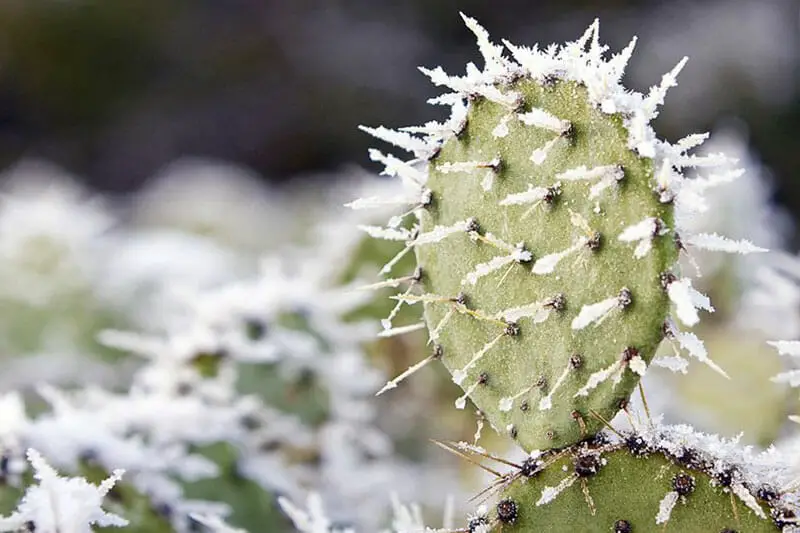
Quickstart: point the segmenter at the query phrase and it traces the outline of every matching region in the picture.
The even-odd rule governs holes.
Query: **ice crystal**
[[[36,483],[28,488],[17,508],[9,517],[0,518],[0,530],[13,532],[25,529],[45,533],[91,533],[93,525],[104,527],[123,527],[129,524],[126,519],[102,509],[103,499],[123,474],[123,470],[115,470],[110,477],[97,486],[91,484],[82,478],[71,478],[61,477],[35,449],[29,449],[27,454],[29,460],[35,471],[34,476]]]

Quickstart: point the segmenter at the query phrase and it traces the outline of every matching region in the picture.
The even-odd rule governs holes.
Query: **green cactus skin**
[[[634,348],[646,363],[654,356],[670,306],[659,277],[676,261],[677,249],[671,235],[654,236],[650,253],[635,259],[631,244],[617,240],[622,230],[652,216],[668,227],[672,222],[672,206],[659,201],[652,188],[652,161],[638,156],[627,147],[628,134],[620,116],[604,114],[590,105],[585,88],[573,82],[551,81],[548,87],[524,77],[503,88],[523,94],[522,114],[535,107],[571,124],[568,135],[559,136],[546,128],[529,126],[513,118],[507,121],[508,134],[498,139],[491,132],[510,113],[507,107],[480,97],[471,101],[464,131],[447,141],[429,166],[428,186],[434,199],[421,217],[421,233],[469,219],[477,220],[478,232],[451,235],[435,243],[415,246],[427,293],[454,298],[460,293],[466,294],[465,308],[479,310],[481,318],[464,312],[449,313],[457,304],[439,301],[425,301],[425,317],[429,330],[441,329],[436,341],[443,347],[441,360],[452,373],[460,370],[493,339],[497,342],[471,367],[461,385],[495,428],[508,433],[527,451],[563,447],[597,432],[602,424],[588,413],[593,409],[609,420],[637,385],[639,376],[622,366],[622,381],[614,386],[610,378],[585,396],[575,396],[592,374],[617,363],[627,348]],[[511,246],[521,242],[533,256],[531,262],[511,264],[478,279],[474,285],[465,280],[477,265],[507,253],[474,236],[491,234]],[[565,298],[564,310],[553,309],[541,324],[524,317],[518,321],[518,335],[502,335],[505,328],[501,321],[485,319],[508,309],[544,301],[559,295]],[[559,180],[556,175],[583,166],[590,168],[617,165],[624,169],[624,178],[590,200],[589,188],[594,182]],[[633,297],[628,308],[612,310],[602,324],[576,330],[570,326],[582,307],[615,297],[625,287]],[[560,194],[531,209],[531,205],[500,205],[504,198],[532,187],[552,187],[560,181]],[[551,273],[540,276],[531,272],[538,258],[570,249],[582,237],[590,240],[559,261]],[[499,158],[498,170],[456,174],[443,172],[449,162],[488,161]],[[532,150],[555,141],[540,166],[530,161]],[[481,183],[486,172],[495,172],[493,187],[485,192]],[[517,397],[510,412],[500,411],[501,398]],[[552,393],[550,410],[539,409],[539,402]],[[595,231],[600,233],[599,247],[593,249]],[[573,224],[577,214],[586,224]],[[443,328],[439,325],[450,314]]]
[[[529,478],[518,471],[503,488],[498,500],[482,518],[492,531],[505,533],[543,531],[550,533],[569,532],[604,533],[608,532],[631,533],[659,531],[690,532],[715,532],[734,531],[740,533],[774,532],[780,530],[775,522],[781,511],[771,509],[768,503],[741,485],[736,489],[746,491],[752,497],[751,504],[758,507],[763,514],[760,518],[731,489],[722,485],[731,482],[723,476],[710,474],[702,465],[681,463],[661,452],[649,452],[639,456],[622,444],[594,446],[582,444],[541,459],[546,467],[527,470]],[[662,500],[677,487],[687,494],[678,497],[666,521],[656,522]],[[538,505],[545,487],[555,487],[569,479],[575,481],[549,502]]]

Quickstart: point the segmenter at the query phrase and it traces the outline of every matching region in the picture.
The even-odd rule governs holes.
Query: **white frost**
[[[449,226],[445,226],[437,225],[431,230],[427,232],[419,234],[414,241],[415,245],[429,244],[438,242],[455,233],[466,231],[468,221],[461,221]]]
[[[538,202],[542,201],[550,191],[550,188],[546,187],[535,187],[530,184],[528,190],[520,193],[514,193],[510,194],[500,201],[499,205],[503,206],[514,205],[519,205]],[[558,183],[553,186],[557,188],[559,185]]]
[[[34,477],[37,483],[29,487],[15,511],[8,517],[0,517],[0,530],[5,531],[29,530],[26,524],[32,523],[38,532],[91,533],[93,525],[104,527],[124,527],[128,525],[128,520],[102,509],[103,499],[121,477],[124,471],[116,470],[97,487],[83,478],[65,478],[60,476],[44,459],[36,450],[28,449],[27,456],[35,472]]]
[[[531,162],[538,166],[544,163],[549,153],[558,141],[560,139],[557,137],[547,142],[546,144],[539,148],[534,149],[530,157]]]
[[[679,494],[674,491],[669,491],[660,502],[659,507],[659,511],[656,517],[656,524],[663,524],[669,521],[672,512],[679,499]]]
[[[667,288],[668,295],[670,299],[676,306],[676,313],[678,317],[686,326],[695,326],[699,321],[698,309],[703,309],[709,312],[713,312],[714,310],[709,298],[692,287],[691,280],[687,278],[681,278],[670,283]]]
[[[560,119],[542,109],[535,108],[528,112],[518,114],[518,119],[526,125],[549,130],[560,135],[566,132],[570,129],[571,125],[569,121]]]
[[[558,495],[565,490],[573,485],[577,479],[577,475],[572,475],[562,480],[556,487],[545,486],[538,501],[536,503],[537,506],[545,505],[555,500]]]
[[[645,256],[652,249],[652,240],[656,235],[663,234],[666,230],[663,229],[659,230],[661,223],[657,218],[649,217],[633,225],[626,227],[618,237],[618,240],[625,242],[638,242],[633,254],[637,259]]]
[[[580,330],[593,323],[599,325],[612,310],[618,307],[619,299],[616,295],[614,297],[603,300],[594,304],[586,305],[582,306],[580,312],[573,320],[570,327],[575,330]]]
[[[580,237],[573,245],[565,250],[544,256],[536,260],[532,269],[532,274],[543,275],[552,273],[560,261],[566,257],[580,250],[589,241],[584,237]]]
[[[711,251],[717,251],[742,254],[759,253],[767,252],[769,250],[754,245],[750,242],[746,240],[732,240],[714,233],[708,234],[701,233],[685,237],[683,242],[690,245],[703,249]]]

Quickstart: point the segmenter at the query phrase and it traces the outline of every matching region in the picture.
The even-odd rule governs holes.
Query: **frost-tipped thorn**
[[[710,299],[705,295],[694,289],[689,278],[677,278],[671,273],[661,274],[661,282],[671,302],[675,304],[676,314],[682,323],[688,326],[695,326],[700,320],[698,310],[704,310],[708,312],[714,312],[715,308],[711,305]]]
[[[555,382],[548,394],[539,401],[538,407],[540,411],[549,410],[552,406],[552,399],[557,390],[560,388],[571,372],[582,366],[582,358],[577,354],[573,354],[564,369]]]
[[[412,375],[432,361],[440,360],[443,354],[443,347],[439,344],[435,344],[430,355],[410,367],[405,371],[385,384],[376,394],[376,396],[381,395],[389,390],[396,388],[399,384],[401,382]]]
[[[574,397],[583,396],[588,396],[590,392],[609,379],[611,379],[613,389],[621,382],[625,370],[629,369],[633,372],[641,376],[645,373],[647,366],[645,362],[639,354],[639,350],[631,346],[627,346],[623,351],[619,359],[611,365],[592,374],[585,385],[575,393]]]
[[[594,199],[601,195],[604,191],[614,185],[618,184],[624,179],[625,173],[624,168],[618,164],[616,165],[602,165],[589,168],[583,165],[569,169],[556,175],[556,179],[561,179],[569,181],[592,181],[596,182],[590,187],[588,199]]]
[[[455,407],[460,410],[463,410],[465,407],[467,398],[471,396],[474,391],[480,386],[486,385],[488,383],[489,377],[486,372],[481,372],[475,382],[463,392],[465,393],[459,397],[455,401]]]
[[[626,227],[618,236],[618,240],[624,242],[636,242],[637,244],[634,250],[634,258],[640,259],[647,255],[653,247],[653,240],[658,237],[665,234],[668,230],[660,219],[653,217],[648,217],[635,224]]]
[[[525,218],[531,214],[542,202],[551,207],[557,200],[561,193],[561,186],[560,182],[556,182],[555,184],[549,187],[534,187],[530,184],[525,192],[510,194],[498,203],[502,206],[533,204],[523,213],[520,218]]]
[[[503,166],[502,160],[498,157],[496,157],[491,160],[486,162],[477,163],[476,166],[478,168],[485,169],[489,169],[495,173],[499,173]]]
[[[512,270],[515,264],[521,264],[530,262],[533,258],[532,253],[525,249],[524,243],[520,242],[513,246],[499,239],[489,232],[484,235],[471,232],[470,237],[473,242],[479,242],[488,244],[506,253],[503,255],[496,256],[486,262],[476,265],[472,271],[468,273],[461,283],[464,285],[468,284],[475,285],[482,278],[508,265],[508,268],[496,286],[500,287]]]
[[[524,113],[520,113],[517,115],[519,119],[523,124],[547,130],[559,135],[569,138],[568,136],[574,135],[574,128],[571,122],[567,120],[561,119],[542,109],[534,108],[529,111]]]
[[[617,295],[604,299],[599,302],[582,306],[580,312],[573,320],[571,326],[572,330],[580,330],[592,324],[596,327],[603,323],[612,313],[615,310],[623,310],[630,306],[632,302],[632,295],[629,289],[623,287]]]

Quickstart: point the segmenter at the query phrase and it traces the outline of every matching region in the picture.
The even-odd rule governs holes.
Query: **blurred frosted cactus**
[[[109,373],[97,360],[97,355],[109,355],[93,339],[99,329],[118,323],[121,317],[99,297],[99,282],[105,275],[104,267],[114,243],[111,231],[117,221],[107,201],[82,189],[72,178],[53,166],[39,161],[26,161],[4,173],[0,202],[0,323],[3,338],[0,342],[7,367],[3,381],[6,387],[24,385],[29,378],[62,379],[73,383],[82,381],[81,374],[109,378]],[[73,358],[74,367],[47,368],[39,376],[26,366],[58,351]],[[95,360],[85,357],[94,353]]]

